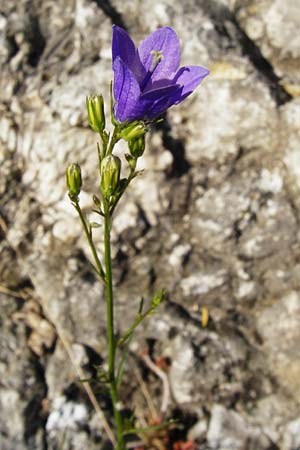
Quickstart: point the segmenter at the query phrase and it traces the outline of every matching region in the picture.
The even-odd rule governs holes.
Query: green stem
[[[112,207],[111,208],[110,212],[111,214],[112,215],[118,203],[123,195],[125,191],[128,187],[133,178],[134,178],[135,174],[135,168],[132,170],[131,170],[126,182],[126,184],[124,188],[116,198]]]
[[[142,321],[155,311],[155,306],[151,306],[146,312],[137,316],[133,323],[125,333],[117,342],[117,347],[118,347],[124,344],[132,335],[135,330],[139,325]]]
[[[116,450],[125,450],[125,446],[123,434],[123,423],[121,414],[119,408],[119,402],[117,385],[115,373],[116,340],[114,334],[114,316],[113,293],[112,276],[111,253],[110,233],[111,225],[111,215],[109,211],[109,202],[105,199],[103,199],[104,209],[104,241],[105,263],[106,276],[105,280],[106,284],[106,297],[107,319],[108,358],[108,370],[111,400],[112,400],[114,416],[116,424],[117,442]]]
[[[119,131],[117,126],[116,125],[114,129],[109,143],[106,151],[106,155],[110,155],[111,154],[113,149],[115,145],[118,141],[119,139],[118,135],[118,131]]]
[[[105,274],[100,260],[97,253],[91,234],[84,216],[77,200],[73,204],[80,218],[84,231],[90,247],[95,263],[98,275],[105,283]]]

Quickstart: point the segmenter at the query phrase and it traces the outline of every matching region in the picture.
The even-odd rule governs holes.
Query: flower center
[[[150,54],[152,55],[152,63],[150,68],[150,72],[152,72],[152,74],[160,62],[163,58],[163,52],[158,50],[151,50]]]
[[[150,53],[152,56],[152,60],[150,68],[148,71],[141,84],[141,90],[144,90],[147,84],[157,67],[159,63],[160,63],[164,56],[163,57],[163,52],[159,50],[151,50]]]

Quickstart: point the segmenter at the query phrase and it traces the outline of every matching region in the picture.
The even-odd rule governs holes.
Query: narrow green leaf
[[[122,356],[118,369],[116,379],[117,389],[119,389],[121,385],[123,376],[124,375],[125,363],[129,350],[129,346],[132,336],[132,334],[127,341],[125,349],[123,351]]]
[[[141,428],[136,428],[128,429],[124,431],[124,435],[133,434],[143,433],[146,432],[158,430],[165,428],[179,421],[175,420],[171,419],[173,420],[166,421],[159,424],[147,427]]]
[[[142,315],[143,308],[144,304],[144,299],[142,296],[140,301],[138,313],[140,315]]]

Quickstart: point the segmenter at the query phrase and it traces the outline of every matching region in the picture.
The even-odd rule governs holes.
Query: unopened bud
[[[91,95],[86,98],[86,103],[88,116],[88,120],[89,124],[93,131],[100,133],[104,132],[105,124],[104,104],[102,95]]]
[[[119,184],[121,167],[121,159],[114,155],[108,155],[102,160],[101,165],[101,191],[103,195],[107,198],[111,196],[116,190]]]
[[[136,139],[128,141],[128,145],[131,155],[137,158],[143,155],[145,148],[145,135],[143,135]]]
[[[76,200],[81,190],[82,184],[81,170],[79,165],[75,163],[69,165],[66,170],[66,182],[69,194],[71,200]]]
[[[165,299],[165,292],[166,291],[162,290],[158,292],[154,295],[154,296],[151,303],[151,307],[154,308],[158,307]]]
[[[126,126],[120,131],[120,137],[125,140],[129,141],[137,139],[142,136],[146,134],[146,128],[144,122],[135,121],[130,123]]]
[[[93,200],[94,204],[97,208],[101,209],[101,202],[99,198],[94,194],[93,196]]]
[[[132,171],[134,171],[136,167],[137,161],[137,159],[130,154],[126,152],[125,157],[128,163],[131,170]]]

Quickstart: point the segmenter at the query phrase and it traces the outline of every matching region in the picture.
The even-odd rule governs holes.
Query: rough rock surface
[[[0,4],[0,350],[0,450],[39,450],[62,449],[109,449],[106,434],[78,378],[91,378],[105,356],[104,293],[88,263],[91,255],[66,194],[64,174],[66,164],[76,161],[82,165],[84,180],[81,202],[86,213],[91,215],[93,193],[97,193],[95,137],[86,125],[85,94],[103,92],[107,103],[111,71],[110,48],[112,22],[127,28],[136,42],[159,26],[174,26],[181,40],[183,64],[200,64],[211,68],[211,75],[190,99],[168,112],[164,122],[154,127],[148,137],[147,151],[140,162],[146,173],[135,180],[116,214],[113,243],[116,296],[116,324],[120,333],[126,329],[135,315],[141,294],[148,300],[156,289],[167,288],[169,300],[139,329],[131,343],[122,399],[126,408],[134,405],[141,424],[147,424],[154,408],[158,411],[166,392],[140,355],[146,349],[165,368],[169,392],[167,403],[169,416],[179,417],[185,428],[178,440],[193,439],[198,450],[294,450],[299,447],[300,249],[299,241],[300,199],[300,76],[299,2],[292,0],[161,0],[112,0],[108,2],[100,0],[14,0]],[[99,405],[110,418],[110,405],[104,389],[94,391]],[[144,376],[152,402],[144,399],[145,387],[139,377]]]

